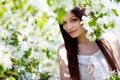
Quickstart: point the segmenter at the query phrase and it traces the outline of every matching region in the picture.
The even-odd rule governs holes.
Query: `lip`
[[[72,34],[78,30],[73,30],[68,32],[70,34]]]

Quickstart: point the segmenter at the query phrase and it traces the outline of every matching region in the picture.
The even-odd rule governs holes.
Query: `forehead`
[[[68,12],[64,18],[64,21],[68,20],[74,17],[76,17],[75,14],[71,13],[73,12]]]

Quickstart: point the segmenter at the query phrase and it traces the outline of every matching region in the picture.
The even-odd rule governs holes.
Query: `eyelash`
[[[72,19],[71,22],[76,22],[78,20],[76,19]]]
[[[67,22],[63,22],[63,25],[67,24],[65,23]]]
[[[76,22],[78,20],[76,19],[71,19],[71,22]],[[67,24],[65,23],[67,22],[63,22],[63,25]]]

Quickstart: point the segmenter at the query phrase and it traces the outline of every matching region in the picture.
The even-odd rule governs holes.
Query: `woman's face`
[[[64,19],[63,24],[63,28],[72,38],[76,38],[80,36],[80,34],[81,36],[84,30],[82,27],[82,25],[80,23],[80,19],[71,12],[70,12],[68,13],[67,13]]]

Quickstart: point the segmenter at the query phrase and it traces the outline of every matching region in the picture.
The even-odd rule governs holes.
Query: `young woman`
[[[109,36],[101,39],[101,40],[94,42],[89,41],[86,37],[86,32],[87,32],[83,27],[82,29],[82,24],[80,24],[81,20],[82,20],[82,16],[85,16],[84,11],[85,10],[81,10],[77,7],[74,8],[74,9],[67,13],[62,24],[60,24],[60,29],[64,40],[64,44],[61,45],[58,50],[58,54],[60,69],[60,76],[61,80],[101,80],[106,79],[107,76],[108,78],[111,71],[119,69],[120,63],[120,50],[119,41],[113,36]]]

